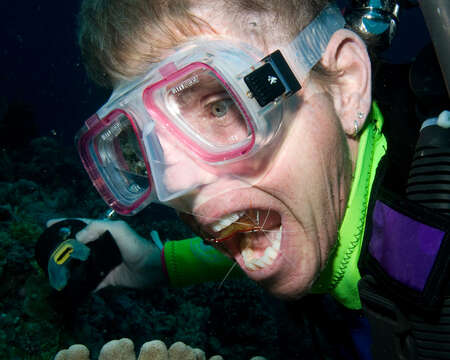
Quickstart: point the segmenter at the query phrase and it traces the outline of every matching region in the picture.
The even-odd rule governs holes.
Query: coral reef
[[[206,356],[204,351],[200,349],[191,347],[181,342],[176,342],[168,348],[164,342],[160,340],[153,340],[143,344],[139,353],[138,360],[206,360]],[[104,345],[101,350],[98,360],[136,360],[136,358],[133,341],[127,338],[123,338],[119,340],[113,340]],[[53,360],[90,360],[90,354],[88,348],[83,345],[77,344],[63,350],[59,351]],[[208,360],[223,360],[223,356],[215,355]],[[249,360],[265,360],[264,357],[256,356]]]

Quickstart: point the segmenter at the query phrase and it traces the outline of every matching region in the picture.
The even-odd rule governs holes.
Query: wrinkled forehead
[[[280,31],[272,25],[269,32],[266,31],[268,22],[270,22],[269,16],[252,12],[241,11],[237,12],[231,12],[230,8],[226,6],[226,2],[220,2],[212,6],[208,2],[200,1],[192,6],[191,10],[192,14],[206,24],[208,25],[201,29],[204,34],[211,35],[213,34],[236,41],[244,41],[265,53],[276,49],[273,39],[280,39],[284,37],[281,31]],[[285,42],[289,41],[286,36]]]

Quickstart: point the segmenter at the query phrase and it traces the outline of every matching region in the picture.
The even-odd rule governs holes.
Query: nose
[[[191,158],[185,154],[180,154],[176,162],[171,162],[167,164],[164,173],[164,178],[163,180],[165,188],[171,193],[185,193],[191,191],[200,186],[212,183],[217,180],[217,176],[206,170]]]
[[[152,172],[153,182],[155,183],[158,197],[160,201],[165,202],[174,199],[192,191],[200,186],[212,183],[217,180],[217,176],[207,169],[207,167],[201,163],[191,155],[187,153],[187,150],[180,141],[176,142],[160,135],[159,139],[162,151],[163,159],[153,161]]]

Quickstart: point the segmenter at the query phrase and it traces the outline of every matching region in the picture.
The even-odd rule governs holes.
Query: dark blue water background
[[[76,16],[81,1],[54,2],[50,1],[2,1],[0,6],[2,17],[0,25],[2,42],[0,53],[1,64],[0,77],[1,87],[0,96],[9,103],[19,103],[30,108],[41,135],[48,135],[55,132],[70,141],[84,119],[96,110],[99,105],[107,98],[108,92],[93,85],[87,78],[81,62],[76,36]]]

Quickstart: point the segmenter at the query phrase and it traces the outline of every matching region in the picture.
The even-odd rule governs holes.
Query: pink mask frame
[[[249,153],[255,144],[255,128],[251,119],[241,101],[237,93],[228,85],[220,74],[213,68],[205,63],[195,62],[171,74],[167,77],[148,87],[144,90],[142,96],[144,105],[149,113],[156,123],[160,123],[169,129],[172,134],[178,139],[192,152],[203,161],[210,163],[220,162],[235,159]],[[251,133],[250,140],[245,142],[242,146],[221,152],[213,151],[208,151],[201,146],[177,126],[177,124],[173,121],[165,113],[154,101],[153,93],[160,88],[187,74],[200,69],[206,69],[214,74],[227,91],[233,98],[246,121]]]

